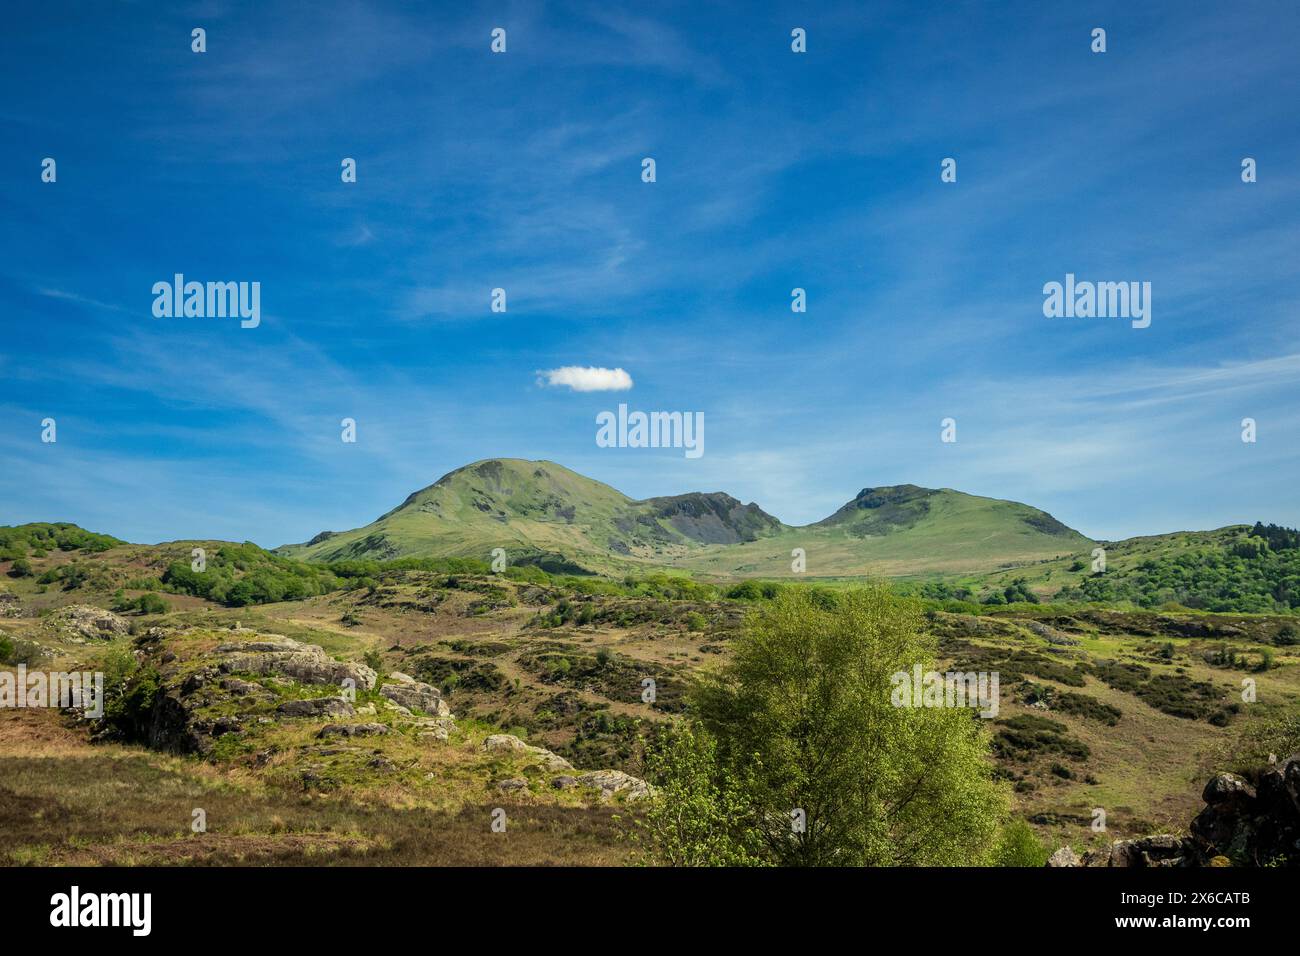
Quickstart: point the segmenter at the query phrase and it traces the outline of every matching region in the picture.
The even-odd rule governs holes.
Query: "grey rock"
[[[625,800],[632,801],[645,799],[653,795],[653,788],[645,781],[618,770],[599,770],[578,775],[578,782],[582,785],[599,790],[601,800],[608,800],[620,794]]]
[[[1055,851],[1049,858],[1046,864],[1047,867],[1055,868],[1078,867],[1082,865],[1080,857],[1068,846],[1063,846]]]
[[[290,717],[315,717],[326,716],[337,717],[354,715],[354,709],[351,703],[341,698],[326,697],[287,701],[279,706],[278,712]]]
[[[450,711],[439,690],[429,684],[413,680],[409,682],[387,683],[380,688],[381,695],[399,705],[413,711],[418,710],[437,717],[449,716]]]
[[[488,753],[512,754],[535,762],[539,762],[549,770],[564,770],[573,769],[570,762],[546,749],[530,745],[514,735],[504,734],[493,734],[485,739],[483,747]]]

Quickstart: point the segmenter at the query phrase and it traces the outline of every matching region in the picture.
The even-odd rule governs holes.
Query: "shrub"
[[[24,665],[31,667],[39,663],[45,655],[39,645],[29,641],[11,639],[7,637],[0,637],[0,663],[13,666]]]
[[[141,614],[163,614],[168,612],[169,607],[165,601],[158,595],[148,591],[137,599],[137,607]]]
[[[1008,823],[1002,830],[999,842],[993,856],[993,864],[1000,867],[1040,868],[1045,866],[1051,852],[1039,839],[1030,825],[1022,819],[1017,818]]]

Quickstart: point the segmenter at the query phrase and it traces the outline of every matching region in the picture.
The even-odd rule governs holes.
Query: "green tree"
[[[983,863],[989,858],[1008,802],[1005,788],[993,780],[988,733],[972,709],[893,706],[891,677],[920,663],[925,671],[932,668],[933,642],[923,634],[920,603],[896,596],[884,585],[843,592],[835,602],[825,602],[803,588],[785,588],[751,618],[727,665],[705,676],[690,695],[705,732],[716,742],[717,780],[743,781],[746,805],[753,808],[745,826],[763,837],[766,860],[786,865],[946,865]],[[791,814],[802,810],[803,832],[791,825]]]

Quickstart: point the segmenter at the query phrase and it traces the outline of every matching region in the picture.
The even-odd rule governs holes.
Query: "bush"
[[[135,598],[127,598],[120,588],[115,594],[111,610],[120,613],[138,612],[143,615],[148,614],[166,614],[170,609],[167,603],[158,595],[150,592]]]
[[[140,596],[137,600],[137,607],[141,614],[163,614],[168,612],[169,606],[159,595],[149,592]]]
[[[1041,868],[1045,865],[1050,855],[1050,851],[1038,838],[1031,826],[1025,820],[1017,818],[1013,820],[1004,827],[992,859],[994,865],[1001,867]]]
[[[31,667],[39,663],[45,655],[39,645],[28,641],[11,639],[0,635],[0,663],[13,666],[24,665]]]
[[[31,563],[25,558],[19,558],[13,562],[9,572],[10,576],[17,578],[30,577],[34,574]]]

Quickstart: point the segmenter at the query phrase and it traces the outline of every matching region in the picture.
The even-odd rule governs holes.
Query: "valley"
[[[0,667],[104,671],[112,688],[107,719],[98,723],[54,710],[0,708],[0,824],[19,836],[4,847],[5,863],[567,863],[613,865],[642,860],[635,825],[657,776],[648,754],[692,709],[693,686],[726,664],[753,621],[793,588],[827,606],[874,578],[921,609],[921,645],[938,669],[999,674],[999,708],[984,724],[995,779],[1040,846],[1097,849],[1116,839],[1182,830],[1198,810],[1203,779],[1300,748],[1300,640],[1289,602],[1290,531],[1257,525],[1105,543],[1107,571],[1090,571],[1092,541],[1030,506],[913,486],[867,489],[820,523],[795,529],[722,493],[633,500],[549,462],[483,461],[445,476],[369,526],[269,552],[250,543],[189,540],[142,546],[65,524],[0,528]],[[509,849],[490,824],[497,809],[506,814]],[[792,549],[806,549],[807,574],[791,572]],[[193,809],[205,809],[206,831],[191,831]],[[498,546],[510,559],[494,572],[488,558]]]

